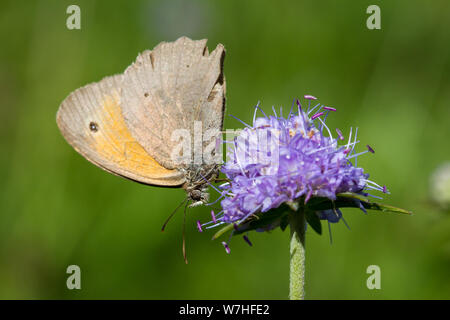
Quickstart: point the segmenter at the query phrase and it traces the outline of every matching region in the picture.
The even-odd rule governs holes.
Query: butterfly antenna
[[[185,203],[188,198],[186,197],[176,208],[169,216],[165,221],[162,227],[161,231],[164,231],[167,225],[170,220],[181,206]]]
[[[183,256],[185,263],[188,264],[188,262],[186,254],[186,248],[185,233],[186,215],[187,205],[188,207],[189,202],[188,200],[184,208],[183,226],[182,236],[183,240],[182,246]]]

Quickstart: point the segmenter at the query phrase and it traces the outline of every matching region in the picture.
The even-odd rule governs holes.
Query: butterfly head
[[[188,197],[191,203],[188,207],[194,207],[198,206],[203,205],[209,202],[209,192],[208,194],[206,185],[203,185],[201,189],[194,189],[190,190],[186,189]]]
[[[211,166],[202,166],[190,167],[184,170],[186,177],[186,182],[183,188],[186,190],[187,196],[191,203],[188,207],[195,207],[201,205],[207,204],[209,201],[208,185],[217,177],[219,170],[219,165],[213,165]]]

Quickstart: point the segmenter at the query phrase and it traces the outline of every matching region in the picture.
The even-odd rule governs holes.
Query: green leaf
[[[280,227],[282,231],[286,231],[285,230],[289,224],[289,219],[288,215],[284,215],[286,216],[282,216],[281,219],[280,223]]]
[[[414,214],[410,211],[404,209],[389,205],[372,202],[368,203],[362,202],[363,206],[367,209],[374,210],[378,210],[384,212],[400,213],[405,214],[411,215]]]
[[[322,197],[312,197],[304,208],[302,202],[295,203],[295,205],[301,205],[301,209],[305,211],[306,221],[318,234],[322,234],[322,227],[320,219],[315,212],[325,210],[349,207],[360,208],[360,203],[366,210],[375,210],[385,212],[399,213],[412,215],[412,212],[401,208],[375,202],[371,202],[369,198],[360,194],[352,193],[339,193],[335,201]],[[257,229],[263,229],[269,226],[279,224],[280,228],[284,231],[289,224],[288,215],[296,206],[292,204],[284,204],[277,208],[264,213],[259,213],[240,224],[235,231],[233,224],[228,224],[224,227],[215,233],[212,239],[215,240],[227,232],[232,231],[234,235]]]
[[[307,223],[320,235],[322,234],[322,227],[321,222],[315,211],[309,210],[305,210],[305,215]]]
[[[224,227],[215,233],[212,239],[214,240],[218,238],[229,231],[233,231],[233,235],[236,235],[253,230],[266,228],[271,225],[276,224],[281,225],[281,221],[284,221],[283,217],[287,216],[290,210],[288,206],[283,204],[279,207],[271,210],[267,212],[261,213],[251,217],[246,221],[245,221],[235,228],[233,224],[229,224]]]
[[[281,221],[284,216],[287,216],[290,210],[288,206],[282,205],[275,209],[270,210],[264,213],[262,213],[257,216],[259,218],[254,218],[245,223],[242,223],[234,232],[235,235],[240,234],[249,231],[259,229],[264,229],[270,226],[276,225],[280,225]]]
[[[219,230],[213,235],[212,240],[214,240],[218,238],[227,232],[233,230],[234,227],[233,224],[229,224]]]
[[[327,198],[312,198],[308,203],[307,208],[314,211],[318,211],[327,210],[335,208],[340,208],[349,207],[360,208],[360,202],[364,208],[370,210],[376,210],[384,212],[400,213],[405,214],[412,214],[412,212],[407,210],[389,205],[379,203],[375,202],[371,202],[368,198],[362,195],[353,193],[342,193],[337,195],[336,201],[332,201]]]

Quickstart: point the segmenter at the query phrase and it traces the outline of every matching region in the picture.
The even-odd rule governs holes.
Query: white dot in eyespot
[[[97,132],[98,130],[98,124],[95,122],[90,122],[89,127],[89,129],[93,132]]]

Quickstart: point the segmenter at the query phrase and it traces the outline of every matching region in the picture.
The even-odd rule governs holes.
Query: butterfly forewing
[[[153,159],[132,136],[124,121],[121,110],[120,99],[122,83],[122,74],[105,78],[99,82],[90,84],[71,93],[62,103],[57,114],[57,123],[65,139],[82,155],[90,161],[108,172],[136,181],[147,184],[162,186],[181,186],[185,181],[184,175],[178,171],[166,169]]]

